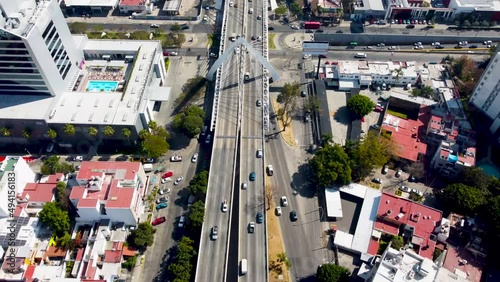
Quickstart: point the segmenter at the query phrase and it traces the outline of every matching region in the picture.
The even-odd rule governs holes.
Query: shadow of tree
[[[333,117],[335,120],[336,121],[340,123],[345,125],[349,125],[351,122],[351,114],[349,110],[346,106],[342,106],[336,111]]]
[[[304,197],[308,198],[312,198],[317,195],[317,190],[314,184],[310,181],[312,174],[308,163],[304,163],[299,166],[297,171],[292,175],[292,179],[290,184],[292,189],[299,194]]]
[[[185,148],[190,145],[189,144],[193,140],[184,134],[175,130],[171,130],[170,132],[169,130],[170,136],[168,142],[170,146],[169,150],[180,150]]]
[[[171,281],[174,277],[170,274],[168,270],[168,266],[174,262],[176,250],[178,248],[175,246],[170,247],[172,248],[167,249],[165,253],[162,258],[162,260],[160,264],[160,269],[159,271],[153,279],[152,281],[155,282]]]

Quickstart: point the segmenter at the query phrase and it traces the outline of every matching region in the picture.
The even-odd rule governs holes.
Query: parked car
[[[185,222],[185,218],[184,216],[180,216],[178,223],[178,227],[181,228],[183,227]]]
[[[395,172],[395,177],[400,177],[402,172],[402,170],[401,169],[397,169],[396,174]]]
[[[173,176],[173,172],[172,171],[169,171],[165,172],[162,176],[162,178],[168,178]]]
[[[416,189],[411,189],[411,193],[416,194],[421,197],[423,196],[423,192],[420,191]]]
[[[170,161],[173,162],[181,162],[182,160],[182,156],[174,155],[172,157],[171,155]]]
[[[193,155],[191,161],[192,163],[196,163],[198,158],[198,154],[197,153]]]
[[[275,28],[271,26],[270,27],[269,25],[268,30],[271,31],[275,30]]]
[[[275,210],[275,212],[277,216],[281,216],[282,212],[281,207],[279,206],[277,206]]]
[[[379,184],[382,184],[382,180],[379,178],[374,178],[373,177],[372,182]]]
[[[83,156],[75,156],[74,158],[73,156],[73,161],[81,161],[79,162],[83,161]]]
[[[260,224],[261,223],[263,222],[263,214],[262,212],[258,212],[256,216],[256,222]]]
[[[382,170],[382,174],[387,174],[388,172],[388,168],[389,170],[388,165],[384,165],[383,169]]]
[[[288,205],[287,197],[286,196],[282,196],[281,199],[281,204],[283,207],[287,207]]]
[[[153,219],[152,226],[160,225],[159,224],[166,222],[166,218],[164,217],[158,217],[160,218],[156,218],[154,221]]]
[[[173,180],[169,177],[167,178],[162,178],[161,180],[161,184],[164,184],[172,181]]]
[[[171,192],[171,189],[169,188],[161,190],[160,189],[159,194],[162,195],[167,194]]]
[[[402,185],[400,188],[401,191],[405,192],[410,193],[411,189],[409,187]]]
[[[227,213],[228,207],[228,202],[229,201],[226,200],[222,201],[221,210],[221,211],[225,213],[226,211]]]
[[[184,181],[182,180],[184,179],[182,175],[181,177],[179,177],[175,180],[174,185],[179,185],[181,181]]]
[[[161,210],[159,209],[167,208],[168,206],[168,204],[166,203],[161,203],[156,206],[156,210]]]
[[[290,220],[293,221],[297,221],[298,219],[298,217],[296,211],[291,211],[290,214]]]
[[[250,233],[254,233],[255,229],[255,222],[250,222],[248,225],[248,232]]]
[[[157,204],[164,203],[168,202],[168,197],[160,197],[162,198],[158,198],[156,202]]]

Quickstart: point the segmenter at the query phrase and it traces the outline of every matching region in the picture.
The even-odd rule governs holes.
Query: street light
[[[32,155],[28,150],[26,147],[25,150],[29,155],[29,156],[33,156]]]

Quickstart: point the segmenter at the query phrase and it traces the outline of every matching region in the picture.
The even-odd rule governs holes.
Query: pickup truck
[[[175,155],[171,157],[170,160],[172,162],[181,162],[182,160],[182,156]]]

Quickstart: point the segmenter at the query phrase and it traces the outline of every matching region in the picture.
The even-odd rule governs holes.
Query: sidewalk
[[[107,17],[94,17],[90,18],[76,17],[70,17],[66,18],[66,22],[69,24],[76,22],[84,22],[88,24],[123,24],[127,25],[134,24],[145,24],[149,25],[154,24],[161,24],[172,25],[177,24],[181,25],[187,23],[188,25],[199,24],[202,20],[193,21],[189,21],[183,20],[179,21],[169,20],[146,20],[130,19],[126,16],[109,16]]]

